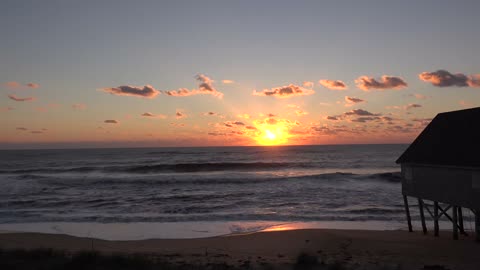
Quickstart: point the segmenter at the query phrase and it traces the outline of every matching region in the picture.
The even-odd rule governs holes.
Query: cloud
[[[257,130],[257,128],[253,126],[245,126],[246,129],[253,130]]]
[[[350,121],[354,122],[358,122],[363,123],[370,121],[381,120],[381,118],[379,117],[359,117]]]
[[[31,131],[30,133],[35,134],[42,134],[43,132],[44,131],[33,130],[35,131]]]
[[[247,114],[238,114],[237,117],[246,119],[250,119],[251,117],[251,115]]]
[[[322,135],[326,136],[333,135],[338,135],[336,134],[347,132],[347,130],[343,127],[338,127],[332,126],[325,125],[321,126],[313,126],[309,128],[314,131],[317,135]]]
[[[264,89],[263,91],[259,92],[253,91],[253,95],[258,96],[273,96],[277,98],[289,98],[295,96],[297,96],[310,95],[314,93],[314,90],[302,87],[295,85],[291,84],[289,85],[270,89]]]
[[[480,74],[476,74],[478,75],[471,75],[469,78],[469,79],[468,83],[470,87],[480,87]]]
[[[380,90],[393,89],[400,89],[404,88],[408,86],[406,82],[401,78],[400,77],[390,76],[385,75],[383,76],[382,76],[380,81],[378,81],[372,77],[365,76],[361,76],[355,80],[355,82],[358,88],[364,90],[364,91],[368,91],[372,89]]]
[[[336,116],[326,116],[325,119],[330,120],[332,120],[335,121],[340,119]]]
[[[331,90],[343,90],[347,89],[347,85],[342,81],[340,80],[320,80],[319,83],[323,86]]]
[[[178,110],[177,108],[175,116],[177,120],[178,119],[186,118],[187,116],[182,110]]]
[[[396,106],[398,105],[392,106],[387,106],[384,108],[389,109],[394,109],[401,110],[401,109],[405,110],[409,110],[415,108],[419,108],[423,106],[419,104],[406,104],[408,105],[400,106]]]
[[[21,86],[21,84],[15,81],[10,81],[3,84],[5,85],[3,86],[14,89],[15,88],[20,88]]]
[[[405,109],[408,110],[415,108],[419,108],[423,106],[419,104],[409,104],[405,106]]]
[[[265,123],[272,125],[274,125],[278,123],[278,121],[274,118],[267,118],[265,121]]]
[[[308,115],[308,112],[298,109],[299,110],[295,110],[295,114],[298,116],[301,116]]]
[[[417,128],[423,128],[429,124],[433,119],[431,118],[414,118],[410,120],[415,123]]]
[[[158,115],[148,112],[141,114],[141,116],[146,117],[152,118],[165,119],[167,118],[167,116],[162,114],[158,114]]]
[[[216,97],[221,98],[223,98],[223,93],[216,90],[213,86],[213,80],[205,75],[204,74],[200,74],[195,77],[196,79],[199,83],[198,89],[189,90],[186,88],[181,88],[177,90],[165,91],[165,94],[172,96],[179,97],[196,95],[203,94],[209,94]]]
[[[15,101],[23,102],[24,101],[31,101],[35,100],[35,97],[30,97],[20,98],[14,95],[8,95],[9,98]]]
[[[227,127],[241,126],[245,126],[246,125],[242,122],[238,121],[228,121],[222,124]]]
[[[33,83],[27,83],[26,86],[30,88],[38,88],[39,86],[39,84]]]
[[[27,131],[28,129],[24,127],[17,127],[16,130],[23,131]]]
[[[359,103],[365,102],[365,100],[358,98],[353,97],[345,96],[345,106],[352,106]]]
[[[309,81],[305,81],[301,84],[305,87],[308,88],[313,88],[314,86],[314,82]]]
[[[14,81],[11,81],[4,83],[4,86],[11,89],[28,88],[37,88],[41,85],[34,83],[30,83],[22,84],[18,82]]]
[[[360,116],[377,116],[380,114],[374,114],[368,111],[361,109],[356,109],[348,112],[345,112],[344,115],[349,116],[353,115]]]
[[[79,103],[77,104],[73,104],[72,107],[73,109],[78,110],[82,110],[86,109],[86,104]]]
[[[225,84],[232,84],[236,83],[232,80],[224,79],[226,80],[222,80],[222,83]]]
[[[355,109],[344,113],[340,115],[328,116],[325,117],[325,119],[334,121],[341,120],[350,119],[354,117],[359,117],[350,121],[354,122],[364,122],[372,120],[380,120],[380,117],[378,117],[382,115],[378,113],[376,114],[370,112],[362,109]]]
[[[447,87],[451,86],[464,87],[480,87],[480,75],[473,75],[469,77],[461,73],[453,74],[445,70],[438,70],[434,72],[422,72],[419,76],[420,79],[426,82],[430,82],[433,85],[439,87]]]
[[[426,96],[421,94],[415,93],[417,94],[410,94],[408,95],[417,98],[415,99],[419,99],[421,100],[429,98],[429,96]]]
[[[155,89],[155,88],[150,85],[146,85],[142,88],[143,87],[127,86],[121,86],[110,88],[103,88],[102,90],[106,92],[114,95],[127,96],[131,96],[149,98],[153,98],[160,94],[160,91]]]
[[[104,123],[113,124],[117,124],[120,123],[116,120],[105,120]]]

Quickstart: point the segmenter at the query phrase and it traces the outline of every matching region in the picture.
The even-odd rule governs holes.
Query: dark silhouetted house
[[[399,158],[396,162],[401,164],[402,178],[402,189],[410,232],[412,230],[407,196],[414,197],[418,199],[421,220],[424,233],[427,233],[424,214],[424,208],[431,215],[434,221],[435,236],[438,236],[438,220],[443,216],[452,221],[454,239],[458,239],[458,231],[464,234],[462,208],[470,208],[475,215],[476,240],[480,242],[480,107],[470,109],[448,112],[438,114]],[[433,211],[425,204],[424,200],[433,201]],[[451,215],[447,214],[451,208]]]

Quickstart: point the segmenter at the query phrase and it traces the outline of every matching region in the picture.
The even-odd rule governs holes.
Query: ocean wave
[[[0,218],[0,223],[11,223],[18,222],[18,218],[21,217],[23,223],[36,222],[88,222],[111,223],[148,222],[180,222],[219,221],[223,222],[234,221],[282,221],[286,222],[295,221],[390,221],[396,221],[403,222],[405,218],[402,214],[396,215],[381,215],[373,213],[371,214],[352,216],[347,214],[325,215],[288,215],[266,214],[219,214],[211,213],[181,214],[139,215],[131,214],[127,215],[117,214],[83,214],[71,215],[52,212],[46,213],[41,213],[33,211],[16,211],[16,213],[5,215]],[[419,220],[419,215],[412,215],[412,219]]]
[[[368,176],[368,178],[376,180],[382,180],[390,182],[400,183],[402,179],[401,174],[401,172],[387,172],[383,173],[379,173],[371,174]]]
[[[278,175],[272,174],[258,175],[247,173],[248,174],[216,175],[164,175],[160,176],[156,175],[110,175],[106,174],[98,175],[68,175],[68,177],[63,175],[21,174],[12,177],[12,179],[19,180],[34,180],[43,185],[65,186],[90,185],[133,185],[137,186],[148,185],[182,185],[186,184],[201,185],[207,185],[230,184],[238,185],[257,184],[268,184],[273,182],[294,181],[333,181],[337,182],[348,181],[377,181],[395,184],[401,182],[400,172],[379,173],[369,174],[358,174],[342,172],[335,172],[333,173],[309,174],[305,175],[293,176]]]
[[[139,173],[171,172],[206,172],[221,171],[254,170],[262,170],[283,169],[287,168],[300,167],[304,169],[305,165],[298,163],[276,162],[254,162],[250,163],[228,162],[223,162],[221,163],[193,163],[171,164],[145,165],[138,166],[134,166],[127,168],[123,169],[124,172]]]
[[[98,171],[98,172],[119,173],[133,173],[137,174],[160,173],[180,173],[203,172],[228,171],[256,171],[295,168],[313,168],[318,167],[318,164],[311,164],[288,162],[252,162],[248,163],[238,162],[221,162],[219,163],[188,163],[166,164],[140,165],[126,166],[127,165],[105,166],[87,166],[64,168],[42,168],[22,169],[0,170],[0,174],[19,174],[42,173],[82,173]]]

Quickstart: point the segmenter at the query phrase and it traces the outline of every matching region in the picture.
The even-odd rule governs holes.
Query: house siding
[[[413,164],[402,164],[402,193],[405,195],[446,203],[469,208],[480,209],[480,188],[476,187],[478,184],[476,179],[480,173],[480,169],[468,168],[461,168],[437,166],[429,166]]]

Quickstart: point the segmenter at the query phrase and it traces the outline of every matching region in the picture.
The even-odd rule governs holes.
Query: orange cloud
[[[11,81],[4,83],[4,86],[8,88],[14,89],[23,88],[38,88],[39,86],[39,84],[34,83],[30,83],[22,84],[18,82],[14,81]]]
[[[105,120],[104,123],[113,124],[117,124],[120,122],[116,120]]]
[[[250,119],[251,117],[251,115],[247,114],[241,114],[237,115],[237,117],[246,119]]]
[[[430,97],[428,96],[426,96],[421,94],[415,93],[417,94],[411,94],[408,96],[412,96],[416,98],[417,99],[426,99]]]
[[[165,91],[165,94],[172,96],[179,97],[196,95],[203,94],[209,94],[216,97],[220,98],[224,98],[223,97],[224,94],[213,87],[213,80],[203,74],[200,74],[195,77],[198,82],[199,80],[199,88],[197,89],[189,90],[186,88],[181,88],[178,90]]]
[[[182,110],[178,110],[177,108],[175,116],[177,120],[178,119],[186,118],[187,116]]]
[[[33,83],[27,83],[26,86],[30,88],[38,88],[39,86],[39,84]]]
[[[405,109],[408,110],[415,108],[419,108],[423,106],[419,104],[409,104],[405,106]]]
[[[314,82],[309,81],[305,81],[301,84],[305,87],[308,88],[313,88],[314,86]]]
[[[325,87],[331,90],[343,90],[347,89],[347,88],[346,84],[342,81],[338,80],[320,80],[319,83]]]
[[[399,109],[409,110],[415,108],[420,108],[423,106],[420,104],[408,104],[404,106],[387,106],[384,108],[389,109],[396,109],[401,110]]]
[[[380,116],[382,115],[378,113],[372,113],[368,111],[361,109],[355,109],[344,113],[340,115],[328,116],[325,117],[326,120],[330,120],[334,121],[341,120],[349,120],[353,122],[363,122],[375,120],[381,120]],[[356,119],[350,120],[354,117],[358,117]]]
[[[295,96],[311,95],[314,94],[314,90],[301,87],[296,85],[290,84],[291,85],[269,89],[264,89],[263,91],[259,92],[253,91],[253,95],[256,96],[272,96],[278,98],[289,98]]]
[[[15,101],[23,102],[24,101],[31,101],[35,100],[35,97],[29,97],[21,98],[14,95],[8,95],[9,98]]]
[[[308,112],[304,111],[300,109],[296,110],[295,109],[295,113],[297,116],[301,116],[308,115]]]
[[[429,82],[433,85],[439,87],[447,87],[451,86],[464,87],[480,87],[480,75],[476,75],[466,76],[465,74],[459,73],[453,74],[445,70],[438,70],[434,72],[423,72],[418,76],[422,81]]]
[[[380,81],[377,80],[372,77],[364,76],[360,76],[357,80],[356,78],[355,82],[358,88],[364,90],[364,91],[368,91],[372,89],[380,90],[395,89],[400,89],[404,88],[408,86],[406,82],[401,78],[400,77],[390,76],[386,75],[382,76]]]
[[[127,86],[122,86],[110,88],[103,88],[103,92],[104,91],[114,95],[127,96],[131,96],[149,98],[153,98],[160,94],[160,91],[155,89],[155,88],[150,85],[146,85],[142,88],[143,87]]]
[[[152,113],[147,112],[140,115],[144,117],[155,118],[162,119],[166,119],[167,117],[166,115],[160,114],[157,115]]]
[[[228,121],[222,124],[227,127],[241,126],[245,126],[246,125],[242,122],[238,121]]]
[[[365,100],[358,98],[353,97],[345,96],[345,106],[352,106],[359,103],[365,102]]]
[[[231,80],[225,79],[227,80],[222,80],[222,83],[225,84],[231,84],[236,83],[232,80]]]

